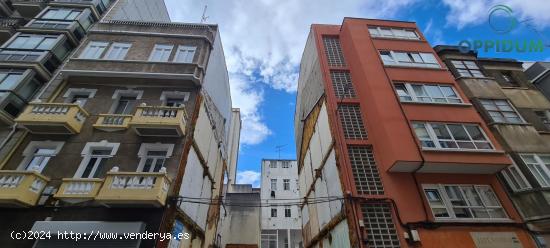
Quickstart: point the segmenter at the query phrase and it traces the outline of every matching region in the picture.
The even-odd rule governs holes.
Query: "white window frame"
[[[276,191],[277,189],[277,179],[270,179],[270,187],[271,191]]]
[[[420,37],[416,31],[416,30],[409,28],[384,27],[380,26],[368,26],[369,34],[370,32],[371,37],[380,38],[404,39],[411,40],[420,40]],[[410,36],[404,36],[397,34],[401,31],[406,31],[414,33],[414,37]],[[391,35],[384,35],[382,31],[382,29],[388,30],[393,34]],[[376,33],[374,32],[376,29]]]
[[[421,138],[416,134],[416,130],[414,130],[417,137],[421,142],[425,141],[429,141],[434,143],[435,147],[425,147],[421,144],[423,150],[446,150],[469,151],[494,151],[495,147],[492,143],[483,129],[480,125],[467,123],[447,123],[427,122],[423,122],[413,121],[413,130],[415,125],[423,125],[429,136],[429,139],[425,138]],[[460,148],[453,134],[447,125],[461,125],[464,129],[470,140],[459,140],[462,142],[469,142],[473,143],[475,148]],[[451,135],[451,139],[438,139],[436,133],[432,127],[432,124],[445,125],[447,132]],[[465,127],[468,126],[476,126],[483,136],[485,140],[474,140],[468,130]],[[440,142],[453,142],[458,146],[455,148],[447,148],[441,146]],[[478,149],[475,143],[488,143],[492,149]]]
[[[169,60],[174,47],[174,45],[166,44],[155,44],[155,45],[149,57],[148,61],[155,62],[168,62]],[[153,60],[157,51],[157,50],[161,52],[160,57],[158,60]],[[168,51],[167,54],[168,54],[166,58],[162,57],[166,55],[166,51]],[[164,47],[164,48],[161,47],[165,46]]]
[[[432,215],[436,221],[454,220],[453,221],[459,220],[476,221],[484,222],[489,221],[509,221],[510,219],[506,210],[502,205],[501,200],[490,185],[462,184],[423,184],[422,186],[425,198],[429,206],[432,211]],[[436,190],[442,199],[444,206],[435,206],[438,208],[445,208],[449,217],[436,217],[433,214],[433,208],[430,204],[425,190]],[[475,218],[472,209],[500,209],[506,217],[500,218]],[[458,187],[459,190],[467,205],[461,206],[453,206],[451,199],[447,193],[444,186]],[[464,193],[463,187],[473,187],[482,203],[482,206],[472,206],[469,202],[468,194]],[[479,191],[480,188],[490,189],[499,205],[489,205],[484,196]],[[471,218],[457,217],[453,209],[454,208],[466,209],[470,212]]]
[[[441,68],[441,65],[434,54],[430,52],[424,52],[402,51],[384,50],[380,50],[379,53],[380,58],[385,66],[404,66],[409,67],[432,68]],[[398,54],[405,54],[407,58],[409,58],[411,62],[400,61],[396,58]],[[435,61],[435,63],[427,62],[423,56],[424,55],[430,55]],[[391,61],[387,61],[383,59],[382,54],[383,53],[389,52],[389,54]],[[419,59],[423,62],[414,61]]]
[[[193,63],[197,48],[196,46],[180,45],[177,47],[176,54],[174,57],[173,62],[178,63]]]
[[[484,73],[479,66],[474,60],[459,60],[455,59],[450,61],[452,65],[455,69],[458,74],[457,77],[482,78],[486,78],[485,74]],[[472,64],[470,63],[473,63],[474,67],[468,66]],[[457,64],[461,64],[461,67],[457,67]],[[468,75],[463,75],[463,73],[461,72],[463,72]],[[477,73],[474,72],[479,72],[479,76]]]
[[[515,162],[511,157],[509,157],[513,162],[514,163],[501,171],[501,174],[505,179],[514,192],[518,192],[526,190],[532,189],[531,185],[525,177]]]
[[[550,170],[549,165],[546,165],[542,159],[541,160],[540,156],[550,156],[550,154],[520,154],[520,156],[523,161],[526,165],[528,169],[533,176],[540,185],[541,187],[546,188],[550,188]],[[531,163],[527,162],[525,158],[523,158],[527,156],[533,156],[533,157],[536,162],[537,163]]]
[[[76,178],[82,178],[82,176],[85,171],[88,164],[93,157],[99,158],[94,165],[92,170],[87,178],[95,178],[93,177],[89,177],[95,174],[97,170],[99,165],[103,159],[108,159],[116,155],[120,145],[120,143],[110,143],[105,140],[98,142],[87,142],[81,153],[82,159],[80,164],[78,168],[73,177]],[[105,150],[110,149],[110,155],[92,155],[92,151],[97,149],[103,149]]]
[[[113,102],[109,111],[109,113],[114,113],[118,106],[120,98],[123,97],[136,97],[136,101],[141,99],[143,95],[143,90],[135,90],[130,89],[126,90],[115,90],[115,91],[112,97],[113,101]]]
[[[425,103],[448,104],[463,104],[464,102],[460,95],[457,91],[453,85],[447,84],[420,83],[396,82],[395,81],[394,85],[403,85],[405,88],[409,97],[412,99],[410,100],[404,100],[398,95],[401,102],[412,102]],[[437,97],[430,95],[430,91],[427,90],[427,86],[435,86],[440,90],[444,97]],[[456,96],[455,98],[445,96],[442,88],[449,87],[453,91]],[[425,96],[418,96],[414,90],[413,86],[419,86],[423,88],[427,95]],[[442,99],[446,102],[438,102],[433,99]],[[429,101],[423,101],[422,98],[429,98]],[[450,100],[456,100],[459,102],[453,102]]]
[[[112,43],[111,43],[108,50],[102,58],[106,60],[125,60],[126,57],[128,52],[132,46],[132,43],[126,42],[114,42]],[[109,56],[115,56],[115,55],[117,56],[113,58]],[[114,50],[117,49],[117,51]]]
[[[139,151],[138,152],[138,156],[140,159],[140,161],[138,165],[137,172],[142,172],[144,167],[145,163],[150,156],[148,156],[148,152],[151,151],[166,151],[166,156],[163,158],[165,159],[164,163],[162,167],[166,168],[166,162],[172,155],[174,147],[174,144],[158,143],[143,143],[140,147]]]
[[[175,91],[164,91],[161,93],[160,100],[162,101],[162,105],[164,106],[167,104],[167,100],[171,98],[174,98],[183,99],[183,103],[187,102],[189,100],[190,94],[189,92]]]
[[[88,99],[93,98],[94,98],[97,92],[97,89],[81,88],[69,88],[62,97],[65,98],[64,102],[66,103],[70,103],[75,95],[88,95]],[[87,100],[83,101],[78,104],[82,107],[86,104]]]
[[[290,188],[290,179],[283,179],[283,189],[284,191],[288,191],[292,190]]]
[[[53,141],[31,141],[24,150],[23,153],[24,158],[18,167],[18,171],[25,171],[32,170],[36,169],[37,172],[41,173],[48,164],[50,159],[54,157],[59,153],[63,146],[65,142]],[[39,149],[51,149],[55,150],[53,154],[48,154],[48,160],[38,168],[26,168],[35,156],[35,152]]]
[[[518,124],[525,124],[526,122],[520,114],[512,103],[507,99],[479,99],[480,103],[485,111],[487,112],[491,120],[495,123]],[[511,110],[507,110],[501,109],[502,104],[498,106],[497,101],[505,102]],[[490,113],[498,114],[502,121],[496,120],[494,115]],[[505,113],[512,113],[518,117],[514,117],[506,116]],[[511,118],[518,118],[519,122],[510,121]],[[496,109],[488,109],[487,106],[489,104]]]
[[[290,168],[290,161],[282,161],[282,168]]]
[[[275,161],[269,161],[269,167],[273,169],[276,168],[277,168],[277,162]]]
[[[105,53],[105,52],[109,46],[109,42],[103,41],[90,41],[86,46],[79,56],[80,59],[101,59]],[[96,49],[93,54],[91,52],[93,51],[90,49]]]

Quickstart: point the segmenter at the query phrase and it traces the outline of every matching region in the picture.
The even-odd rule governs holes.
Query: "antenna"
[[[205,5],[203,11],[203,13],[201,19],[201,23],[205,23],[209,17],[210,16],[206,16],[207,9],[207,5]]]
[[[278,157],[280,160],[280,154],[282,149],[283,151],[283,147],[287,146],[287,144],[283,144],[285,145],[281,145],[275,146],[275,148],[278,153]]]

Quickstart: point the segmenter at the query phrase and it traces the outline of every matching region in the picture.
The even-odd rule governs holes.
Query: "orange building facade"
[[[304,247],[536,247],[525,226],[495,174],[512,163],[475,109],[461,90],[452,75],[414,23],[408,22],[345,18],[342,25],[312,25],[301,63],[295,123],[300,181],[300,192],[305,199],[302,206]],[[326,203],[319,203],[318,199],[328,199]]]

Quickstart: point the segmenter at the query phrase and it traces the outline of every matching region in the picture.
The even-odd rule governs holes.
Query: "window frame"
[[[445,84],[423,83],[399,82],[394,82],[395,92],[399,98],[401,103],[402,102],[424,103],[431,104],[464,104],[464,101],[454,86],[450,84]],[[426,90],[428,86],[436,86],[443,95],[443,97],[437,97],[430,95],[430,91]],[[397,90],[397,85],[402,85],[404,88],[407,95],[412,100],[403,100],[402,97]],[[428,95],[424,96],[418,96],[416,92],[412,86],[422,86],[423,90]],[[444,88],[447,87],[451,89],[457,97],[453,98],[445,96],[444,91],[441,89]],[[446,102],[438,102],[433,100],[436,99],[444,99]],[[420,99],[429,97],[430,101],[424,101]],[[460,102],[451,102],[450,99],[454,99]]]
[[[21,84],[26,77],[26,75],[25,70],[12,70],[14,69],[2,70],[0,68],[0,75],[5,75],[0,77],[0,91],[14,91],[21,86]],[[10,83],[11,84],[6,84],[2,86],[8,78],[14,78],[12,77],[16,77],[14,82]],[[8,86],[10,87],[6,87],[6,85]]]
[[[547,165],[539,156],[550,156],[550,154],[543,154],[527,153],[519,154],[521,159],[537,182],[542,188],[550,188],[550,164]],[[532,156],[537,163],[530,163],[525,160],[524,156]]]
[[[169,62],[170,60],[171,55],[174,49],[174,45],[170,44],[155,44],[152,50],[148,59],[148,61],[153,62]],[[159,60],[153,60],[154,57],[157,50],[162,46],[169,47],[171,48],[169,50],[165,49],[163,51],[161,55],[160,53],[161,58],[160,56]],[[162,57],[163,56],[165,51],[168,51],[168,55],[166,58],[166,60],[163,60]]]
[[[470,78],[487,78],[486,74],[483,70],[475,60],[468,60],[452,59],[451,58],[450,63],[454,69],[457,74],[457,78],[463,77]],[[466,62],[472,63],[478,68],[469,68]],[[464,68],[460,68],[455,65],[459,62],[460,62]],[[461,71],[465,71],[469,74],[467,75],[462,75]],[[474,75],[473,71],[479,71],[479,75]]]
[[[101,58],[101,59],[108,60],[125,60],[129,50],[130,50],[132,46],[132,42],[113,42],[109,44],[109,49],[104,54]],[[119,49],[118,56],[114,58],[110,58],[109,56],[114,53],[114,49],[118,46]]]
[[[160,169],[158,170],[160,171],[164,168],[166,168],[166,164],[168,160],[172,155],[175,144],[163,143],[142,143],[138,152],[138,156],[140,160],[137,167],[136,172],[154,172],[155,164],[157,160],[162,156],[153,156],[149,155],[149,151],[165,151],[166,155],[163,158],[164,160]],[[149,169],[149,171],[143,171],[147,160],[151,158],[154,158],[152,165]]]
[[[290,188],[290,179],[283,179],[283,189],[284,191],[288,191],[292,190]]]
[[[92,60],[97,59],[102,59],[107,51],[110,44],[110,42],[104,41],[89,41],[86,46],[79,55],[78,58],[81,59],[88,59]],[[90,48],[91,50],[93,45],[94,46],[98,47],[98,50],[94,53],[94,57],[88,57],[84,55],[88,55]]]
[[[99,142],[87,142],[81,153],[82,157],[81,163],[78,168],[73,177],[74,178],[99,178],[94,176],[98,171],[96,170],[100,169],[99,166],[102,162],[106,162],[110,158],[114,157],[119,149],[120,143],[112,143],[105,141],[107,140],[103,140]],[[88,166],[90,162],[94,157],[96,160],[88,176],[89,177],[82,177]],[[109,154],[94,155],[92,152],[96,150],[110,150]]]
[[[532,189],[531,185],[521,170],[517,165],[513,159],[509,157],[512,161],[512,165],[509,166],[504,169],[500,172],[503,177],[504,177],[506,181],[508,186],[515,192],[519,192]],[[523,184],[524,186],[521,185]]]
[[[277,208],[271,208],[271,216],[270,214],[271,218],[276,218],[277,216]]]
[[[80,16],[84,11],[79,9],[65,8],[59,8],[55,7],[57,8],[49,8],[44,11],[44,13],[40,14],[40,19],[53,20],[61,20],[74,21],[78,20]],[[63,18],[52,18],[44,17],[51,11],[61,11],[63,10],[68,11],[68,15],[67,15]],[[72,12],[73,14],[74,12],[78,12],[78,14],[71,19],[67,19],[67,17],[71,16]]]
[[[510,218],[500,199],[491,185],[469,184],[422,184],[425,199],[428,203],[433,218],[437,221],[458,221],[481,222],[495,222],[510,221]],[[446,210],[449,217],[437,217],[434,215],[434,211],[426,193],[426,190],[437,190],[443,204],[442,206],[437,206],[437,208],[442,208]],[[473,209],[479,209],[486,210],[488,215],[489,215],[488,209],[494,209],[501,210],[505,217],[499,218],[484,217],[480,218],[476,218]],[[449,196],[445,187],[457,187],[465,204],[466,205],[453,205],[451,197]],[[498,205],[489,205],[483,194],[478,190],[481,188],[489,189],[497,201]],[[472,205],[472,198],[469,198],[463,189],[471,186],[477,194],[477,198],[476,201],[481,201],[481,206]],[[454,209],[467,209],[471,217],[458,217]]]
[[[87,99],[83,101],[80,101],[80,102],[79,106],[84,107],[87,102],[89,98],[94,98],[97,91],[97,89],[85,88],[68,88],[63,96],[64,99],[65,97],[65,103],[72,103],[75,96],[78,95],[88,95]]]
[[[546,129],[548,131],[550,131],[550,110],[544,109],[542,110],[533,110],[533,111],[537,118]],[[542,112],[542,116],[541,114]]]
[[[177,63],[185,63],[189,64],[193,63],[195,55],[196,55],[198,48],[197,46],[187,45],[178,45],[176,49],[176,52],[172,61],[172,62]],[[181,56],[184,56],[184,60],[180,61],[179,60]],[[190,61],[188,61],[188,60],[190,56]],[[188,51],[192,50],[192,52]]]
[[[15,35],[2,46],[2,48],[7,48],[23,50],[32,50],[49,51],[54,50],[57,45],[58,45],[60,40],[62,39],[62,35],[58,35],[36,34],[26,34],[20,33],[16,35]],[[33,48],[11,47],[13,46],[15,41],[23,37],[40,37],[41,39]],[[39,47],[44,44],[42,43],[47,39],[53,40],[51,47],[47,48],[39,48]],[[22,43],[20,44],[24,44],[26,43]]]
[[[483,129],[479,124],[467,123],[457,123],[435,122],[431,122],[413,121],[412,124],[417,138],[420,142],[423,150],[439,150],[444,151],[448,150],[455,151],[495,151],[496,149],[494,145],[487,135]],[[468,136],[469,140],[457,140],[454,136],[448,125],[460,125]],[[451,137],[449,139],[439,139],[437,135],[432,126],[432,124],[440,125],[444,125],[447,132]],[[480,140],[474,140],[466,127],[467,126],[473,126],[477,128],[484,137],[484,141]],[[421,138],[416,131],[415,125],[417,125],[421,123],[429,136],[429,140],[426,138]],[[459,142],[469,142],[473,144],[475,148],[462,148],[459,146]],[[451,148],[442,147],[440,142],[453,142],[456,144],[456,148],[451,147]],[[490,145],[491,149],[478,149],[475,143],[486,143]],[[423,141],[428,141],[433,143],[435,147],[425,147]]]
[[[371,37],[374,38],[384,38],[393,39],[414,40],[421,40],[421,36],[417,33],[415,29],[409,28],[392,27],[374,26],[369,25],[368,27],[368,31]],[[415,37],[407,36],[398,36],[395,31],[408,31],[414,33]],[[389,31],[393,34],[390,36],[384,35],[381,31],[383,29],[389,29]],[[373,34],[373,32],[371,32],[371,29],[376,29],[376,30],[378,34]]]
[[[270,179],[270,190],[273,191],[277,191],[277,179],[272,179],[274,178]]]
[[[45,163],[42,161],[40,166],[37,171],[38,173],[42,173],[42,172],[48,164],[51,159],[52,158],[58,155],[63,146],[64,146],[65,142],[57,141],[31,141],[26,147],[23,152],[23,159],[20,163],[18,167],[18,171],[31,171],[34,169],[29,167],[31,163],[36,156],[36,152],[40,149],[47,149],[54,150],[54,152],[50,154],[43,154],[45,155],[49,155]]]
[[[436,56],[431,52],[407,51],[382,50],[381,50],[378,51],[378,52],[384,66],[398,66],[419,68],[438,69],[442,69],[441,63],[438,61]],[[427,63],[423,55],[430,55],[434,59],[435,63]],[[409,61],[409,62],[400,61],[397,57],[405,55]],[[389,53],[389,57],[391,61],[384,59],[382,53]],[[422,62],[414,61],[418,59],[422,60]],[[388,61],[388,63],[384,62]]]
[[[481,106],[487,114],[493,123],[514,124],[525,124],[527,123],[516,108],[515,107],[508,99],[492,99],[483,98],[479,99]],[[512,117],[506,117],[504,113],[512,113],[516,115],[518,119],[519,117],[519,122],[512,122],[507,119]],[[498,106],[504,106],[502,105],[497,105],[497,101],[502,101],[506,103],[509,108],[511,108],[511,110],[503,110]],[[490,113],[498,113],[500,117],[504,120],[503,121],[499,121],[495,120],[495,117]],[[487,104],[484,103],[489,103],[493,106],[494,106],[496,110],[491,110],[487,109]]]
[[[285,218],[292,218],[291,207],[287,206],[286,206],[284,210],[285,214]]]

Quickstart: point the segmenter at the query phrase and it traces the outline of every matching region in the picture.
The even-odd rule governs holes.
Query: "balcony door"
[[[131,114],[131,113],[135,106],[136,102],[136,97],[134,96],[121,96],[118,101],[117,105],[113,113],[116,114]]]
[[[36,149],[32,157],[28,163],[25,168],[25,170],[30,171],[35,171],[42,172],[45,167],[50,159],[56,154],[56,149],[48,148],[36,148]]]
[[[144,172],[159,172],[162,167],[164,167],[165,161],[167,157],[167,151],[163,150],[164,151],[147,151],[147,156],[142,158],[143,164],[141,167],[141,171]]]
[[[79,178],[98,178],[106,163],[109,157],[111,157],[112,149],[108,148],[99,148],[97,149],[92,149],[90,154],[84,158],[87,162],[86,161],[84,169],[79,169],[80,173]]]

